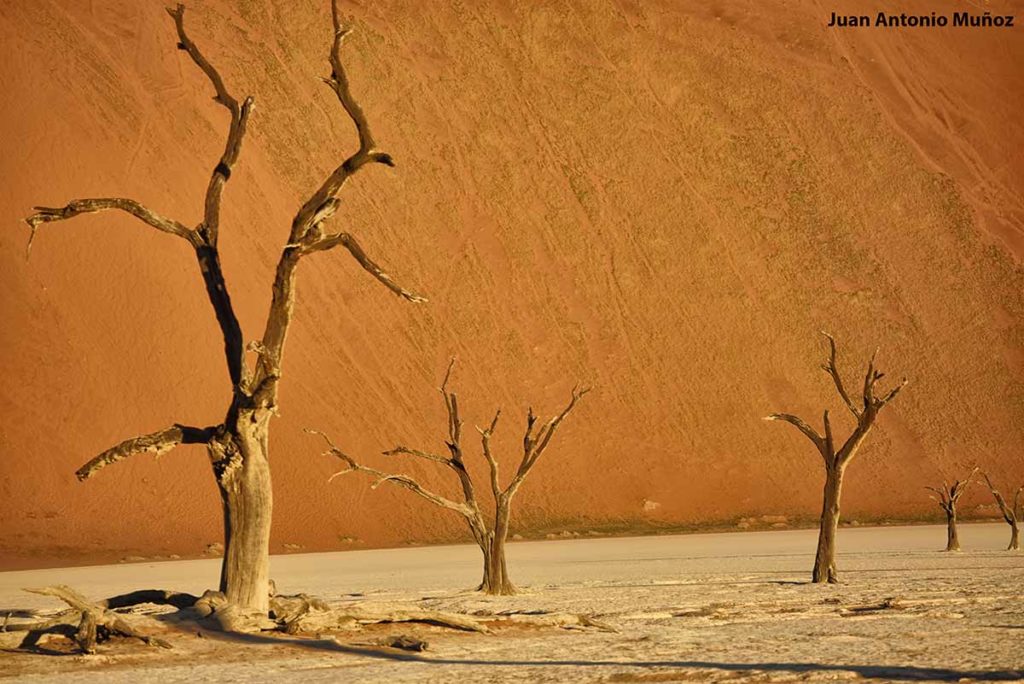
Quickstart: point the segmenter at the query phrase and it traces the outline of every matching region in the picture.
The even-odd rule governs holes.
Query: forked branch
[[[453,501],[426,489],[416,481],[407,475],[387,473],[358,463],[350,456],[337,447],[325,433],[307,428],[306,433],[320,436],[325,442],[328,448],[323,455],[333,455],[347,464],[347,468],[332,475],[330,479],[343,475],[349,472],[363,472],[374,476],[379,479],[371,487],[375,489],[384,482],[389,482],[409,490],[434,504],[459,513],[467,518],[472,517],[473,512],[468,506]]]
[[[211,176],[205,196],[203,230],[205,241],[211,246],[216,246],[219,230],[221,196],[223,188],[230,176],[239,156],[249,116],[253,106],[253,97],[246,97],[241,105],[228,91],[220,74],[201,52],[198,47],[187,35],[184,28],[184,5],[178,4],[176,8],[167,8],[167,12],[174,20],[179,41],[178,48],[184,50],[209,79],[215,90],[215,101],[224,106],[231,113],[231,121],[225,149]]]
[[[333,203],[338,193],[347,180],[367,163],[374,162],[394,167],[394,162],[391,155],[374,150],[374,141],[366,115],[351,93],[347,74],[341,59],[341,50],[346,37],[351,33],[352,29],[342,23],[337,0],[332,0],[332,19],[334,35],[329,57],[332,70],[331,76],[323,80],[334,92],[355,126],[359,139],[359,148],[331,173],[305,203],[294,219],[290,242],[297,243],[305,239],[310,229],[319,224],[337,208]]]
[[[340,204],[337,195],[346,181],[370,161],[394,166],[390,155],[376,151],[366,116],[352,95],[341,58],[341,47],[351,28],[342,25],[337,0],[332,2],[332,21],[334,34],[329,57],[333,75],[325,81],[335,92],[356,128],[359,139],[359,148],[336,168],[306,200],[293,219],[288,241],[283,250],[277,265],[270,311],[261,341],[262,350],[253,381],[256,386],[266,382],[268,402],[272,404],[281,370],[281,361],[294,306],[296,270],[302,257],[315,252],[330,250],[340,245],[350,253],[360,266],[395,294],[411,302],[424,302],[424,298],[402,287],[365,252],[354,236],[346,232],[324,233],[323,224],[335,214]]]
[[[984,478],[996,502],[1005,521],[1009,524],[1013,525],[1017,522],[1021,515],[1020,506],[1020,497],[1023,490],[1024,492],[1024,484],[1014,492],[1012,507],[1007,501],[999,490],[995,486],[988,473],[984,473]]]
[[[862,394],[863,407],[856,406],[846,389],[838,368],[836,342],[832,335],[826,332],[822,332],[829,345],[828,355],[821,368],[829,374],[844,404],[857,420],[857,426],[840,448],[836,448],[829,412],[825,410],[823,414],[824,435],[820,434],[800,417],[786,413],[778,413],[767,416],[764,420],[788,422],[793,425],[813,443],[824,459],[827,467],[844,464],[850,459],[873,424],[880,410],[896,396],[908,382],[906,378],[882,398],[875,397],[875,386],[885,375],[874,367],[877,349],[869,361],[864,380]]]
[[[533,437],[533,429],[537,419],[533,413],[532,408],[528,410],[527,427],[524,437],[524,453],[516,475],[505,491],[506,495],[511,496],[517,489],[546,450],[553,436],[560,425],[576,406],[580,399],[591,391],[590,387],[573,386],[570,400],[564,409],[550,420]]]
[[[341,245],[351,254],[358,264],[391,291],[402,298],[415,303],[427,302],[427,299],[402,287],[372,259],[368,256],[355,237],[348,233],[343,232],[328,235],[301,249],[303,254],[319,251],[325,251]]]
[[[973,480],[974,476],[978,473],[980,468],[977,466],[962,480],[955,480],[951,487],[944,479],[942,489],[926,485],[926,489],[935,493],[937,497],[931,497],[939,503],[940,507],[948,513],[951,513],[957,503]]]
[[[830,351],[829,357],[822,367],[832,378],[838,392],[847,407],[856,418],[860,419],[860,412],[853,402],[850,396],[844,386],[842,378],[837,365],[837,349],[835,340],[833,336],[827,332],[823,331],[820,333],[829,341]]]

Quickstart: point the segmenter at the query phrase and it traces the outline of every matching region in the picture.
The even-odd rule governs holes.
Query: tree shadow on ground
[[[491,667],[498,668],[521,667],[551,667],[642,668],[717,670],[728,672],[789,672],[799,674],[812,674],[816,672],[850,672],[862,678],[890,681],[958,681],[966,679],[983,682],[1018,681],[1024,678],[1024,670],[961,670],[912,666],[809,663],[787,662],[760,662],[738,663],[692,660],[627,661],[571,659],[561,660],[499,660],[438,658],[377,647],[344,644],[332,639],[306,639],[282,636],[278,637],[255,634],[233,634],[221,633],[212,637],[254,644],[270,643],[279,644],[287,643],[314,650],[341,653],[377,659],[433,665]]]
[[[546,660],[457,658],[434,657],[372,645],[344,644],[332,638],[294,636],[281,633],[250,634],[214,631],[186,610],[149,615],[171,630],[183,634],[189,634],[226,642],[254,645],[292,646],[321,652],[351,655],[413,664],[502,668],[542,667],[547,668],[574,667],[631,669],[636,668],[667,670],[716,670],[735,673],[780,672],[810,675],[815,673],[844,672],[855,674],[864,679],[891,681],[955,681],[967,680],[985,682],[1020,681],[1024,678],[1024,670],[964,670],[914,666],[842,664],[787,662],[752,662],[740,663],[694,660],[592,660],[580,659]],[[75,655],[59,650],[24,650],[4,648],[3,652],[37,655]],[[1008,628],[1023,628],[1017,625],[999,625]]]

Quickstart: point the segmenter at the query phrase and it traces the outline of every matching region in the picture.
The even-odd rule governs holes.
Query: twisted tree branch
[[[415,303],[424,303],[427,299],[403,288],[373,260],[369,257],[353,235],[346,232],[341,232],[328,235],[307,246],[303,246],[303,253],[329,250],[339,245],[344,247],[354,258],[361,267],[394,293],[402,298]]]
[[[239,156],[249,116],[253,106],[253,97],[246,97],[241,105],[228,91],[218,71],[203,55],[196,44],[187,35],[184,28],[185,5],[178,4],[176,8],[167,8],[168,13],[174,20],[179,42],[178,47],[186,52],[209,79],[216,92],[215,101],[224,106],[231,113],[231,122],[224,152],[214,169],[205,195],[203,223],[206,241],[211,246],[216,246],[218,240],[221,196],[223,188],[230,176]]]
[[[301,208],[294,220],[290,242],[298,242],[304,238],[309,230],[320,222],[316,215],[328,207],[347,180],[367,163],[374,162],[393,167],[394,161],[390,155],[374,150],[374,142],[367,117],[351,92],[347,74],[341,59],[341,49],[345,39],[352,31],[351,27],[343,25],[337,0],[332,0],[332,18],[334,33],[329,59],[332,69],[331,76],[323,80],[334,92],[355,126],[359,139],[359,148],[329,175]]]
[[[1001,492],[995,486],[988,473],[984,473],[984,478],[1000,510],[1000,512],[1006,522],[1011,525],[1015,524],[1017,520],[1017,504],[1020,493],[1024,487],[1018,488],[1014,498],[1014,506],[1010,507]]]
[[[319,431],[307,428],[306,433],[321,436],[328,445],[328,449],[325,453],[335,456],[347,464],[348,468],[333,475],[330,479],[351,472],[362,472],[376,476],[378,480],[372,486],[375,490],[381,483],[390,482],[407,489],[436,505],[459,513],[465,517],[469,518],[473,517],[473,511],[469,506],[453,501],[426,489],[416,481],[407,475],[388,473],[362,465],[335,445],[327,435]]]
[[[828,340],[830,347],[830,353],[827,362],[821,366],[832,378],[837,390],[844,402],[855,418],[860,418],[860,412],[853,402],[845,388],[837,366],[837,349],[834,337],[827,332],[823,331],[821,333]]]
[[[184,239],[195,247],[197,239],[192,230],[175,220],[166,218],[145,207],[135,200],[123,198],[92,198],[72,200],[63,207],[58,208],[38,206],[34,208],[36,212],[25,219],[31,230],[27,250],[29,254],[40,224],[70,219],[80,215],[113,209],[125,212],[137,218],[156,229]]]
[[[489,466],[490,482],[493,495],[498,498],[501,494],[501,490],[499,482],[499,467],[497,462],[491,451],[490,444],[490,439],[495,429],[501,414],[500,408],[498,409],[488,428],[483,429],[477,428],[481,436],[481,441],[483,454]]]
[[[404,455],[408,455],[439,463],[446,465],[450,465],[450,459],[442,457],[432,453],[406,447],[401,445],[390,450],[382,452],[384,456]]]
[[[765,416],[764,420],[769,421],[782,421],[787,422],[793,425],[803,433],[808,439],[812,441],[819,451],[824,456],[826,452],[825,439],[820,435],[808,424],[800,418],[792,414],[780,413]]]
[[[81,481],[88,479],[105,467],[139,453],[152,452],[158,457],[180,444],[207,443],[213,436],[216,430],[214,427],[200,428],[176,424],[166,429],[157,432],[128,439],[96,456],[76,471],[76,477]]]

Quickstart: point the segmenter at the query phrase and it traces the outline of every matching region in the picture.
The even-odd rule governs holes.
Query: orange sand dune
[[[822,328],[837,334],[852,384],[876,344],[884,370],[911,378],[851,471],[844,499],[848,518],[917,517],[934,512],[922,486],[977,461],[1003,480],[1024,478],[1024,119],[1024,29],[825,29],[831,6],[815,2],[596,0],[557,2],[358,2],[349,5],[358,27],[345,53],[354,87],[396,169],[370,169],[347,187],[335,225],[349,229],[404,284],[430,297],[425,306],[402,303],[337,251],[310,258],[303,270],[272,454],[275,479],[274,553],[294,544],[312,550],[463,538],[460,521],[385,485],[374,492],[356,474],[326,483],[336,466],[302,428],[315,425],[366,458],[399,442],[442,450],[443,408],[435,389],[448,355],[460,358],[456,378],[467,421],[482,424],[499,405],[505,414],[495,441],[510,469],[528,404],[546,415],[560,408],[577,379],[594,386],[517,500],[518,532],[708,525],[766,513],[808,519],[818,512],[822,476],[817,454],[793,429],[760,418],[783,408],[813,418],[837,403],[820,363]],[[82,485],[72,474],[85,460],[124,438],[176,423],[218,422],[229,392],[218,329],[186,245],[117,215],[94,215],[43,228],[26,262],[24,218],[35,204],[60,205],[74,197],[125,195],[190,224],[199,220],[207,177],[222,148],[227,122],[203,76],[174,46],[173,27],[158,3],[61,1],[0,4],[0,220],[0,497],[0,565],[51,564],[135,554],[195,554],[220,537],[219,498],[202,448],[121,463]],[[241,161],[225,192],[223,263],[247,338],[259,338],[267,311],[273,267],[296,208],[355,142],[351,124],[323,84],[330,31],[327,2],[200,0],[189,3],[189,33],[220,68],[234,94],[254,94],[257,105]],[[904,3],[905,11],[938,12],[978,5],[1024,16],[1024,3]],[[452,481],[422,463],[393,465],[453,494]],[[841,10],[871,14],[887,3],[859,2]],[[988,501],[979,487],[969,496],[971,508]]]

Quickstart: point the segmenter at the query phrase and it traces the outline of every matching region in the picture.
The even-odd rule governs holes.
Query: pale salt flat
[[[479,580],[480,552],[470,545],[278,556],[272,559],[272,574],[281,593],[304,592],[334,600],[386,601],[459,612],[518,610],[586,614],[618,628],[617,634],[594,630],[510,629],[487,635],[461,633],[430,626],[392,625],[387,634],[415,634],[431,643],[426,653],[409,653],[372,645],[379,633],[343,633],[335,639],[218,635],[173,629],[162,634],[175,645],[174,651],[122,645],[100,650],[99,656],[44,656],[0,652],[0,675],[27,681],[381,681],[538,682],[587,681],[628,682],[713,681],[1023,681],[1024,672],[1024,554],[1003,551],[1010,533],[1006,524],[962,524],[963,553],[941,553],[946,531],[938,526],[843,528],[839,540],[840,585],[808,585],[816,531],[796,530],[624,538],[587,538],[510,544],[509,569],[523,592],[515,597],[487,598],[465,590]],[[165,588],[198,593],[216,585],[219,560],[196,560],[0,573],[0,609],[53,609],[54,600],[22,592],[21,587],[64,583],[96,599],[141,588]],[[140,626],[160,630],[159,616],[137,615]],[[880,604],[894,598],[893,607],[860,612],[856,609]]]

